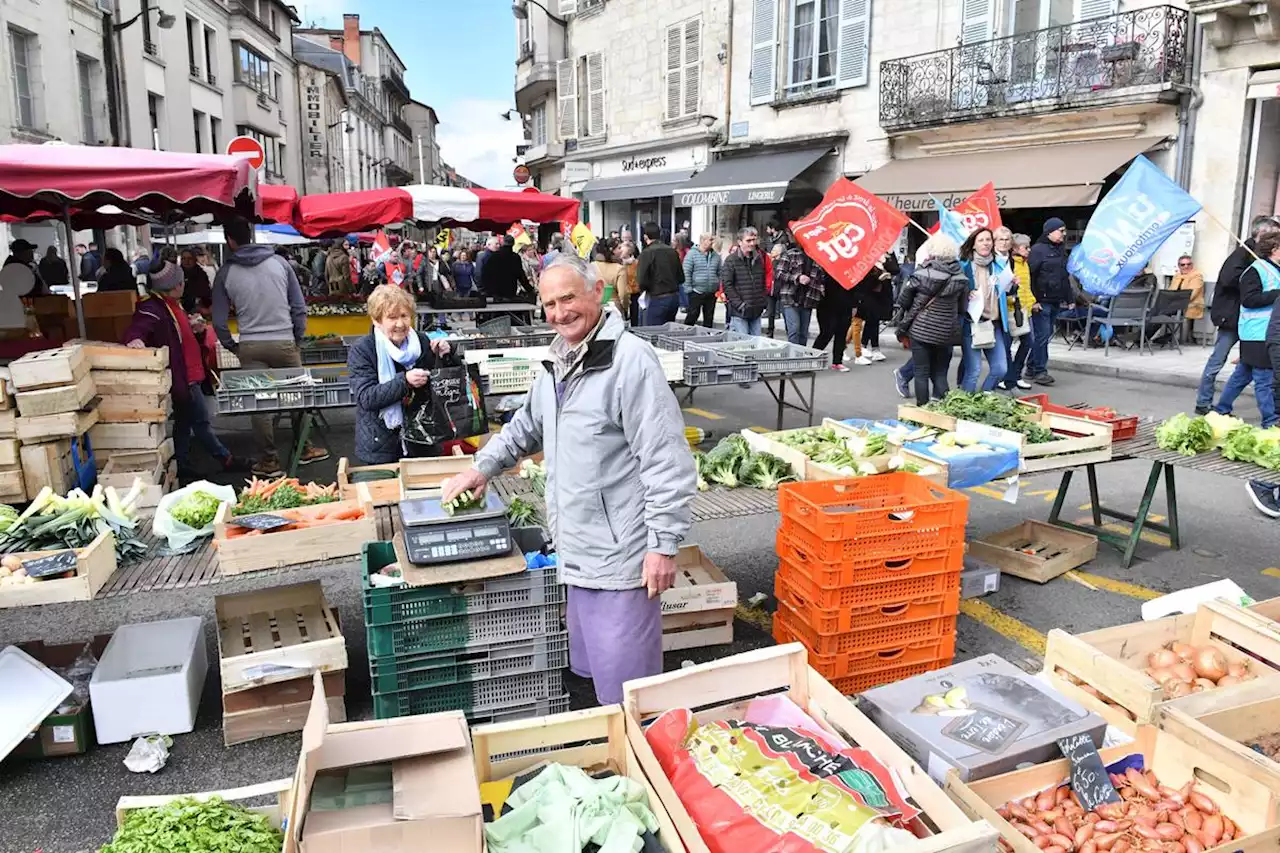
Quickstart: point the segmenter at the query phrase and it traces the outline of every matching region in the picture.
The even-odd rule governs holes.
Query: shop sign
[[[710,205],[752,205],[777,204],[783,200],[786,190],[785,184],[776,187],[754,188],[729,188],[717,190],[699,190],[677,191],[674,196],[674,207],[684,207]]]
[[[563,163],[563,181],[567,183],[575,183],[587,181],[592,177],[592,168],[590,163],[584,162],[571,162]]]
[[[642,152],[608,160],[598,161],[597,174],[586,176],[605,178],[640,175],[681,170],[691,173],[705,164],[707,157],[707,149],[705,145]]]

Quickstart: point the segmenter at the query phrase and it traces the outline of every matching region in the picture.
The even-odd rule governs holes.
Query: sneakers
[[[909,396],[909,384],[901,372],[901,368],[895,368],[893,372],[895,387],[900,397],[907,399]]]
[[[877,362],[885,361],[887,357],[881,353],[880,349],[873,349],[869,351],[869,356],[872,362]]]
[[[273,456],[269,456],[256,461],[251,468],[251,474],[256,477],[266,479],[275,478],[283,476],[284,471],[277,457]]]
[[[1002,380],[996,384],[996,389],[1004,391],[1013,391],[1013,386],[1006,381]]]
[[[872,358],[866,355],[856,357],[853,364],[863,366],[870,366],[873,362]]]
[[[1047,373],[1043,373],[1033,377],[1032,380],[1035,384],[1050,386],[1054,384],[1056,380],[1052,376]]]
[[[829,369],[839,372],[848,372],[849,368],[842,364],[832,364]]]
[[[1211,411],[1210,407],[1204,406],[1196,406],[1194,411],[1196,415],[1200,416],[1207,415]]]
[[[1031,390],[1033,385],[1025,379],[1019,378],[1015,384],[1018,389],[1025,390]]]
[[[329,451],[325,448],[317,447],[308,443],[304,448],[299,461],[300,466],[329,459],[330,455]]]
[[[1255,481],[1249,481],[1246,485],[1247,492],[1255,507],[1262,513],[1271,518],[1280,519],[1280,487],[1275,486]]]

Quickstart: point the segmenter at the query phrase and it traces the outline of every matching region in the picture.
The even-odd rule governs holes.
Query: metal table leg
[[[772,396],[777,404],[776,429],[780,431],[784,428],[784,414],[786,409],[791,409],[804,413],[807,417],[807,425],[812,426],[814,421],[815,407],[816,373],[809,373],[810,389],[807,398],[796,381],[797,376],[802,377],[806,374],[782,375],[775,377],[761,377],[760,381]],[[799,400],[799,404],[788,402],[786,398],[786,387],[789,382]],[[779,385],[776,391],[773,386],[775,379]]]
[[[309,439],[312,426],[312,413],[307,410],[302,412],[289,465],[287,472],[290,477],[296,476],[302,453]]]
[[[1122,565],[1127,568],[1131,565],[1143,531],[1149,529],[1164,533],[1170,537],[1170,547],[1175,550],[1181,548],[1177,520],[1176,489],[1172,466],[1154,461],[1136,515],[1102,506],[1097,490],[1095,464],[1086,466],[1090,482],[1091,503],[1094,525],[1081,525],[1061,520],[1060,515],[1071,479],[1071,469],[1065,472],[1049,518],[1049,523],[1097,536],[1099,540],[1122,550]],[[1166,497],[1169,504],[1169,525],[1159,524],[1149,519],[1151,506],[1162,472],[1166,481]],[[1106,528],[1101,521],[1103,516],[1128,523],[1129,529],[1123,533]]]

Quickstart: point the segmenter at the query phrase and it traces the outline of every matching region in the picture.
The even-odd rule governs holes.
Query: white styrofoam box
[[[90,682],[90,695],[98,744],[123,742],[140,735],[188,733],[193,729],[208,666],[205,637],[200,616],[124,625],[117,629],[104,652]]]
[[[73,690],[73,686],[43,664],[14,645],[0,650],[0,759],[4,758],[62,702]]]

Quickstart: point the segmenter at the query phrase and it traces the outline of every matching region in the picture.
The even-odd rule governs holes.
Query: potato
[[[3,567],[11,571],[15,571],[19,569],[24,565],[21,559],[14,555],[6,555],[0,558],[0,567]]]

